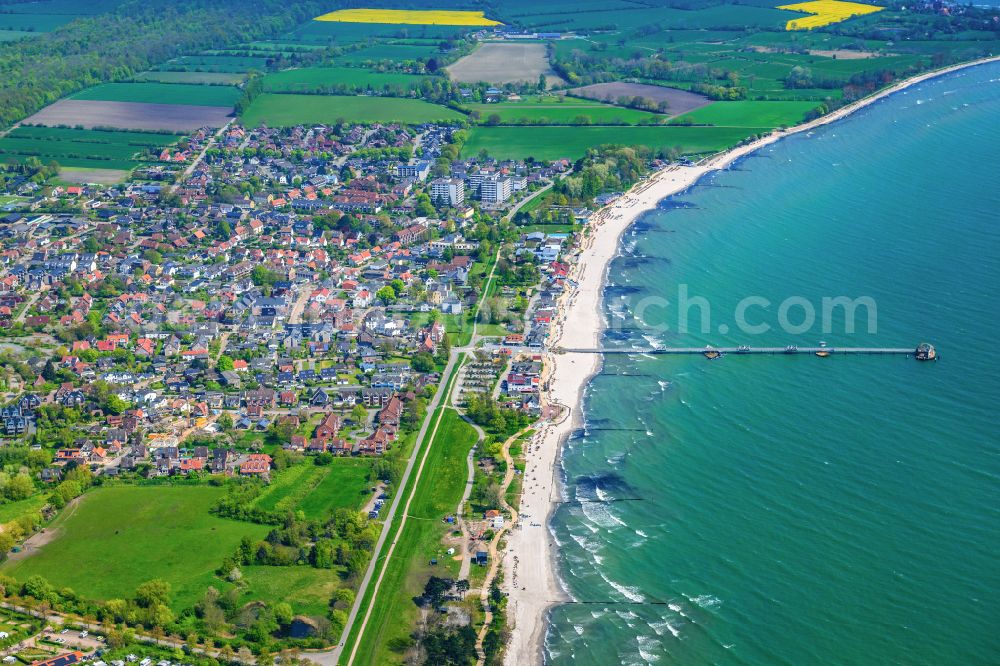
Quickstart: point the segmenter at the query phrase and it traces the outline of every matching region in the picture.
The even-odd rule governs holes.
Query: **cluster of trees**
[[[504,646],[509,642],[510,632],[506,622],[506,612],[507,598],[502,592],[498,579],[494,579],[490,589],[489,600],[493,616],[482,645],[486,658],[485,662],[487,666],[499,666],[502,662],[502,654]]]
[[[241,591],[237,586],[221,593],[215,586],[210,586],[195,607],[195,616],[200,619],[207,631],[213,634],[234,633],[234,630],[241,630],[245,639],[259,645],[270,645],[273,635],[287,631],[294,619],[293,609],[288,602],[279,602],[273,605],[260,602],[245,605],[241,603],[240,597]],[[329,622],[317,622],[320,637],[330,636]]]
[[[730,86],[707,83],[694,83],[691,87],[691,91],[704,95],[712,100],[725,101],[735,101],[747,99],[747,88],[740,86]]]
[[[68,465],[60,483],[54,487],[48,501],[57,509],[61,508],[77,497],[81,495],[92,485],[94,480],[90,468],[85,465],[70,466]]]
[[[237,115],[241,115],[264,90],[263,81],[263,76],[258,72],[251,72],[248,77],[243,86],[243,93],[240,98],[234,105],[234,110]]]
[[[832,89],[837,89],[843,87],[846,82],[844,78],[830,77],[824,77],[815,75],[809,67],[799,66],[794,66],[785,77],[783,82],[786,88],[791,89],[809,89],[813,88]]]
[[[262,494],[263,486],[258,482],[247,480],[242,480],[231,483],[228,487],[227,492],[210,510],[219,516],[261,524],[279,524],[284,520],[280,513],[263,509],[254,505],[255,500]]]
[[[215,573],[221,577],[232,582],[237,582],[242,578],[241,567],[252,565],[291,566],[307,564],[317,568],[339,569],[344,578],[352,578],[363,571],[378,534],[377,527],[358,512],[339,508],[328,521],[306,520],[302,514],[286,513],[279,525],[272,529],[265,539],[257,541],[245,536],[234,555],[226,558]]]
[[[669,110],[669,103],[666,99],[658,101],[651,98],[639,95],[633,96],[621,96],[616,100],[619,106],[654,112],[665,113]]]
[[[508,436],[529,425],[533,419],[531,415],[512,409],[503,407],[487,392],[469,392],[466,396],[465,412],[469,418],[479,425],[502,437]]]
[[[160,579],[154,579],[141,584],[136,589],[135,596],[131,599],[114,599],[107,601],[102,610],[102,618],[118,623],[123,623],[134,626],[141,624],[148,627],[165,627],[174,621],[175,617],[170,607],[172,602],[172,593],[170,584]]]
[[[29,512],[20,516],[15,520],[5,524],[1,533],[0,531],[0,549],[4,558],[17,543],[22,541],[25,537],[31,534],[42,524],[43,518],[41,514],[37,512]]]
[[[494,278],[500,286],[527,286],[537,284],[540,279],[540,272],[533,257],[523,257],[517,262],[502,256],[498,260],[494,274]],[[489,311],[497,317],[494,321],[503,320],[503,309],[497,306],[494,313],[493,306],[489,306]],[[493,305],[499,305],[494,300]]]
[[[449,628],[442,625],[433,628],[420,635],[420,646],[425,657],[422,663],[455,666],[461,666],[475,664],[477,660],[475,647],[476,639],[476,632],[469,624],[458,628]]]
[[[30,156],[25,159],[13,164],[3,165],[0,169],[0,186],[6,188],[8,181],[17,176],[23,176],[37,184],[41,184],[57,174],[60,166],[55,160],[44,163],[36,156]]]
[[[471,624],[456,628],[440,620],[436,614],[427,615],[427,624],[412,636],[418,641],[417,651],[421,658],[419,663],[431,664],[468,665],[476,663],[477,654],[475,648],[476,634]],[[451,579],[431,576],[426,583],[421,594],[413,598],[414,603],[421,608],[433,611],[441,607],[444,602],[450,600],[458,600],[470,587],[468,580],[455,581]]]
[[[562,77],[574,85],[601,83],[628,79],[658,82],[675,82],[716,84],[728,88],[739,88],[739,74],[735,71],[705,63],[690,63],[682,60],[672,61],[664,55],[637,50],[628,59],[607,54],[595,44],[591,51],[573,50],[570,54],[559,57],[553,61],[553,67]],[[666,108],[639,95],[617,99],[618,104],[647,110],[664,112]]]
[[[553,184],[550,197],[564,195],[565,205],[592,205],[594,197],[603,193],[625,191],[646,174],[652,153],[649,149],[640,147],[622,147],[604,146],[590,151],[576,163],[573,175],[557,181]]]

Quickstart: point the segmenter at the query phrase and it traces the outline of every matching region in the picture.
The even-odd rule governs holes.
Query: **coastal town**
[[[497,575],[496,545],[516,511],[502,498],[525,463],[510,461],[508,447],[533,421],[555,417],[562,409],[543,403],[543,358],[571,268],[568,262],[593,212],[585,206],[552,205],[549,225],[514,226],[516,213],[573,172],[573,163],[454,159],[459,128],[437,125],[302,126],[278,130],[230,124],[218,131],[202,130],[121,185],[60,185],[13,171],[6,183],[10,199],[0,222],[4,261],[0,283],[0,333],[3,337],[3,433],[8,446],[24,443],[34,478],[4,495],[23,504],[48,498],[38,519],[8,531],[12,562],[24,561],[47,541],[44,523],[89,486],[178,485],[230,478],[267,499],[270,486],[325,502],[298,470],[369,470],[362,476],[344,476],[335,492],[348,497],[375,529],[389,529],[405,460],[419,452],[418,432],[444,392],[475,441],[508,439],[501,458],[498,442],[479,454],[467,480],[477,491],[437,520],[462,526],[460,539],[445,538],[465,582],[473,571],[486,592]],[[258,522],[280,520],[281,511],[263,511],[255,498],[250,509],[220,502],[213,513]],[[321,638],[338,628],[328,626],[303,633]],[[349,568],[376,564],[363,553]],[[600,206],[618,195],[597,197]]]
[[[827,620],[804,613],[799,646],[775,645],[757,623],[795,625],[795,600],[743,573],[768,567],[816,534],[802,491],[786,503],[764,493],[769,476],[793,478],[811,493],[823,484],[776,471],[797,455],[815,464],[834,496],[857,494],[840,449],[822,451],[837,419],[799,430],[787,405],[821,383],[815,374],[753,390],[758,366],[777,363],[829,377],[854,361],[939,360],[939,343],[812,334],[820,327],[753,338],[739,323],[715,325],[728,298],[778,296],[765,286],[822,242],[821,280],[864,277],[864,253],[886,274],[901,260],[851,238],[894,234],[878,209],[915,182],[884,170],[879,202],[850,186],[909,126],[908,140],[938,141],[942,117],[984,113],[1000,56],[1000,9],[933,0],[905,3],[594,0],[542,7],[520,0],[416,9],[394,0],[357,7],[315,0],[0,0],[0,467],[0,662],[27,666],[416,665],[492,666],[549,663],[791,663],[851,654],[834,640],[863,603],[848,579]],[[701,333],[687,331],[669,290],[687,280],[719,301],[698,297]],[[893,589],[906,587],[907,563],[840,544],[845,562],[879,556],[864,585],[892,566]],[[779,571],[809,598],[824,573],[808,562]],[[848,162],[829,156],[868,135],[872,154]],[[746,527],[743,508],[782,528],[780,540]],[[914,648],[861,663],[919,662]],[[895,621],[915,644],[921,623],[902,613]],[[912,362],[895,380],[945,364]],[[886,480],[872,476],[861,495],[875,497]],[[798,288],[817,276],[772,281]],[[853,445],[883,452],[862,433]],[[767,171],[769,185],[741,186]]]

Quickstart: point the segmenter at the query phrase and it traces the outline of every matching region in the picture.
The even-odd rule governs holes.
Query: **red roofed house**
[[[266,454],[250,454],[247,460],[240,465],[240,475],[266,476],[269,475],[272,458]]]

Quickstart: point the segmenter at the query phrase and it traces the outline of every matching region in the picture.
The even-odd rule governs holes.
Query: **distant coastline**
[[[520,514],[529,521],[511,532],[504,555],[504,588],[510,598],[508,616],[512,625],[505,664],[541,663],[549,609],[570,597],[558,580],[552,536],[547,523],[561,492],[556,471],[563,444],[568,436],[584,423],[581,412],[585,388],[601,366],[601,355],[556,355],[551,351],[546,353],[542,404],[558,405],[570,411],[557,422],[550,422],[539,428],[528,450]],[[1000,61],[998,55],[923,73],[897,83],[817,119],[759,139],[708,158],[692,166],[672,166],[655,173],[593,216],[587,235],[577,252],[568,259],[571,264],[570,287],[561,297],[549,344],[550,350],[557,345],[582,348],[598,347],[604,328],[601,308],[609,264],[618,253],[621,236],[641,215],[656,208],[661,200],[685,191],[710,172],[727,168],[739,159],[794,133],[806,132],[841,119],[884,98],[922,82],[968,68]]]

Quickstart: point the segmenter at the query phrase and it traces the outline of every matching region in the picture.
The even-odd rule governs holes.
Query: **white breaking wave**
[[[646,636],[638,636],[636,637],[639,648],[639,654],[646,663],[653,663],[659,660],[660,656],[654,653],[653,650],[662,649],[662,647],[656,639]]]
[[[581,506],[582,512],[591,523],[601,528],[611,530],[618,526],[626,526],[626,523],[619,518],[605,505],[599,502],[594,502],[582,501]]]
[[[662,636],[666,630],[675,638],[679,638],[680,634],[680,630],[672,625],[666,618],[662,622],[653,622],[647,623],[650,627],[658,636]]]
[[[712,610],[718,607],[722,604],[722,601],[713,595],[701,595],[694,597],[688,597],[685,595],[691,602],[706,610]]]
[[[630,601],[637,603],[645,601],[645,597],[641,593],[638,587],[634,586],[627,586],[616,582],[607,577],[602,571],[600,575],[604,581],[625,597]],[[629,611],[632,618],[639,617],[630,611]]]

